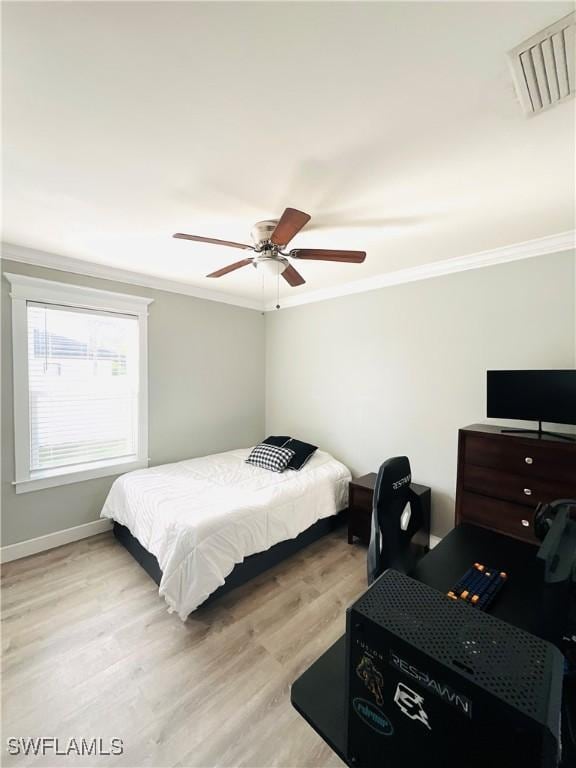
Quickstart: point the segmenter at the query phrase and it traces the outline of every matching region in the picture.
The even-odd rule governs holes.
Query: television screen
[[[576,370],[517,370],[513,371],[487,371],[487,417],[494,418],[515,419],[563,424],[576,424]]]

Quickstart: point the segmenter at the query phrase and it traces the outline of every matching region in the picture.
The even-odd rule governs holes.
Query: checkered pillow
[[[293,450],[267,444],[261,443],[254,448],[246,460],[246,463],[271,471],[280,473],[284,471],[295,454]]]

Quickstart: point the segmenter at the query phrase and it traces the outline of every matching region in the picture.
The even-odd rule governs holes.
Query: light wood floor
[[[108,533],[3,566],[2,607],[3,693],[2,765],[101,766],[191,766],[302,767],[343,766],[338,759],[289,704],[289,689],[295,678],[345,631],[345,607],[366,589],[365,549],[347,544],[344,533],[333,533],[256,579],[193,614],[185,623],[168,612],[152,580]],[[125,752],[121,757],[8,757],[6,739],[20,736],[55,736],[67,743],[69,738],[122,738]]]

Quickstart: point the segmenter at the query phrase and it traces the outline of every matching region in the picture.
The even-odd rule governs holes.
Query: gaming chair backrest
[[[410,500],[411,467],[407,456],[389,458],[380,466],[374,492],[370,542],[368,552],[368,583],[370,584],[388,568],[393,568],[401,572],[406,572],[404,551],[410,545],[411,532],[407,537],[400,527],[402,514]]]

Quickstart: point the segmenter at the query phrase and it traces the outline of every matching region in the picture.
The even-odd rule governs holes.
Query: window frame
[[[11,286],[10,296],[12,301],[12,334],[15,477],[13,483],[16,493],[21,493],[118,474],[148,466],[148,390],[147,333],[148,307],[154,299],[108,291],[67,283],[62,283],[20,274],[4,273]],[[139,353],[138,441],[136,458],[113,459],[81,465],[36,471],[30,471],[30,426],[28,360],[28,331],[27,302],[38,302],[80,309],[93,310],[136,316],[138,321]]]

